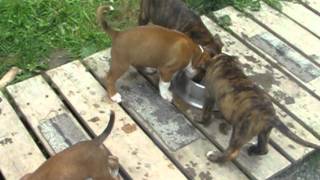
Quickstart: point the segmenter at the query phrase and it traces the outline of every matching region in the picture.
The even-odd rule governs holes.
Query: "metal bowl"
[[[174,94],[178,96],[187,103],[192,106],[202,109],[204,102],[204,100],[205,86],[201,84],[194,81],[187,76],[185,71],[180,71],[174,78],[172,82],[172,89],[171,89]]]

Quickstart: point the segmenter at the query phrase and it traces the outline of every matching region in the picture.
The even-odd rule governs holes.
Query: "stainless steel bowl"
[[[202,109],[204,102],[204,98],[205,86],[194,81],[188,77],[184,71],[177,73],[172,82],[172,92],[178,96],[183,100],[190,105],[194,106],[194,107]]]

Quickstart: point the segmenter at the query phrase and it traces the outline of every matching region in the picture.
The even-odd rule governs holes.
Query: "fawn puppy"
[[[112,128],[113,128],[115,116],[113,111],[111,111],[110,120],[105,130],[98,136],[92,140],[80,142],[58,153],[49,159],[45,162],[36,170],[32,173],[27,174],[20,179],[23,180],[59,180],[57,179],[76,180],[96,179],[105,180],[119,180],[120,178],[118,171],[119,171],[119,165],[118,158],[109,154],[105,148],[102,144],[111,132]]]
[[[130,65],[137,67],[150,67],[158,69],[160,73],[159,90],[162,97],[168,101],[172,101],[172,94],[169,90],[170,82],[174,74],[178,71],[186,68],[195,72],[197,68],[204,64],[209,58],[209,53],[200,46],[195,43],[188,37],[184,34],[177,31],[154,25],[150,26],[138,26],[125,31],[117,31],[109,27],[104,17],[104,15],[109,8],[105,6],[100,6],[97,10],[96,14],[98,23],[102,26],[103,30],[112,38],[111,56],[112,58],[109,72],[107,73],[106,82],[108,94],[111,100],[118,103],[121,102],[121,96],[117,91],[115,86],[116,80],[120,78],[128,69]]]

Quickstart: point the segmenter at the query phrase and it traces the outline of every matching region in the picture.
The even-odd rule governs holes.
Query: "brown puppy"
[[[207,68],[207,71],[205,77],[206,92],[205,103],[203,110],[202,122],[210,119],[211,114],[214,103],[216,103],[225,120],[232,125],[232,135],[227,150],[220,156],[215,156],[212,151],[207,152],[207,156],[209,160],[222,163],[236,158],[239,153],[241,147],[250,141],[253,137],[258,136],[258,144],[251,146],[248,150],[248,155],[262,155],[267,153],[267,146],[271,130],[274,127],[294,141],[302,145],[313,148],[319,149],[320,146],[313,144],[302,139],[289,130],[279,119],[276,115],[273,105],[268,95],[243,73],[240,67],[236,57],[223,54],[221,54],[212,59]]]
[[[114,123],[114,113],[115,112],[111,111],[110,120],[107,128],[102,132],[103,133],[92,140],[80,142],[58,153],[49,159],[45,162],[35,171],[22,177],[21,180],[55,180],[59,179],[76,180],[82,179],[83,180],[88,179],[113,180],[117,180],[121,178],[118,174],[119,168],[119,163],[117,157],[110,155],[105,148],[102,143],[107,138],[111,131],[113,127]]]
[[[139,21],[139,25],[146,25],[150,21],[154,24],[162,26],[170,29],[174,29],[184,33],[192,39],[196,43],[201,45],[210,52],[211,58],[215,55],[220,53],[223,46],[223,44],[218,35],[212,36],[211,34],[203,23],[201,19],[197,14],[187,7],[187,6],[183,1],[179,0],[141,0],[140,9]]]
[[[204,51],[201,46],[197,45],[188,37],[182,33],[164,28],[159,26],[140,26],[124,31],[116,31],[109,27],[104,18],[104,14],[109,8],[105,6],[102,6],[97,9],[97,19],[105,32],[111,36],[112,40],[112,45],[111,54],[112,60],[110,69],[107,75],[106,84],[110,99],[116,102],[121,102],[121,96],[116,90],[115,83],[118,78],[127,71],[130,65],[137,67],[148,67],[157,68],[160,73],[160,77],[159,88],[161,96],[168,101],[172,101],[172,93],[169,91],[170,81],[175,73],[180,70],[187,68],[191,71],[201,66],[207,60],[209,60],[209,56],[208,52]]]

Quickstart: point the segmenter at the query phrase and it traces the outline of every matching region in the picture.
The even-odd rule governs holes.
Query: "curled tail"
[[[112,130],[114,125],[115,119],[115,115],[113,111],[111,109],[110,115],[110,119],[108,124],[106,128],[100,135],[95,138],[94,139],[93,141],[97,143],[99,145],[101,145],[107,137],[108,137]]]
[[[295,142],[301,145],[312,148],[316,149],[320,149],[320,146],[313,143],[309,142],[305,140],[304,140],[295,134],[281,121],[280,121],[278,117],[277,117],[273,120],[273,124],[275,128],[276,128],[282,133],[288,137]]]
[[[104,31],[112,37],[112,39],[115,37],[118,32],[118,31],[115,30],[110,27],[104,17],[106,13],[110,8],[107,6],[99,6],[97,9],[96,14],[96,18],[98,23],[100,24]]]

